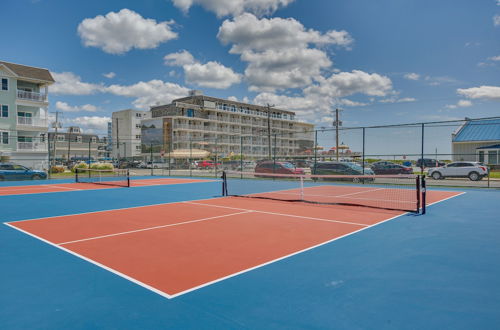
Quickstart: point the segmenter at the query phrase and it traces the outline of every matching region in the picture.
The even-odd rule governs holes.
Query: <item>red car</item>
[[[197,167],[202,169],[213,168],[215,167],[215,163],[213,161],[209,160],[205,160],[201,161],[198,161],[197,163]],[[219,166],[222,164],[218,163],[217,162],[217,166]]]
[[[299,175],[301,174],[305,174],[304,170],[300,168],[295,168],[291,163],[287,162],[278,162],[274,163],[273,161],[266,161],[258,164],[255,168],[255,172],[258,173],[281,174],[295,174]]]

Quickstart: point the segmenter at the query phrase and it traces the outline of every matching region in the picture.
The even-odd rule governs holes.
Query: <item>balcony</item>
[[[41,127],[48,128],[48,123],[46,119],[38,117],[19,117],[18,115],[17,120],[17,125],[19,126],[32,127]]]
[[[47,102],[48,96],[47,98],[47,94],[45,94],[34,92],[25,91],[21,90],[17,90],[17,98],[23,100],[33,101],[38,102]]]
[[[43,142],[17,142],[17,151],[32,152],[46,152],[48,151],[47,146],[47,144]]]

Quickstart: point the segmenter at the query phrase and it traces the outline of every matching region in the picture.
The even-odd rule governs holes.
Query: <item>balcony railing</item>
[[[17,150],[20,151],[32,151],[47,152],[47,144],[42,142],[17,142]]]
[[[26,126],[43,127],[47,127],[47,120],[39,117],[17,117],[17,124],[20,125]]]
[[[42,102],[46,102],[47,100],[47,94],[45,94],[34,92],[25,91],[21,90],[17,90],[17,98],[20,99],[34,101]]]

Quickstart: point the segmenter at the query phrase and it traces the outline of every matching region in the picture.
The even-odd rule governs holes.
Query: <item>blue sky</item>
[[[3,0],[0,7],[2,49],[0,60],[47,68],[52,72],[58,82],[50,88],[50,111],[62,111],[66,125],[77,124],[88,130],[103,132],[111,112],[127,108],[148,110],[150,105],[168,103],[174,98],[185,96],[189,89],[200,89],[207,95],[259,104],[273,103],[278,107],[295,111],[300,119],[325,127],[331,126],[332,109],[341,108],[344,124],[349,126],[386,124],[500,115],[500,0],[155,0],[129,1]]]

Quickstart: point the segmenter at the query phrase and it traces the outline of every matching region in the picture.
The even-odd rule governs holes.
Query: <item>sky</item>
[[[485,117],[500,115],[500,0],[169,0],[96,0],[78,1],[56,0],[0,0],[1,41],[0,60],[49,69],[57,82],[50,87],[50,112],[62,111],[63,126],[77,125],[89,132],[104,133],[112,112],[124,109],[149,110],[150,106],[170,103],[173,99],[186,96],[190,89],[202,90],[205,95],[263,105],[268,104],[296,112],[298,119],[323,127],[332,127],[333,109],[340,108],[343,126],[363,126]]]

